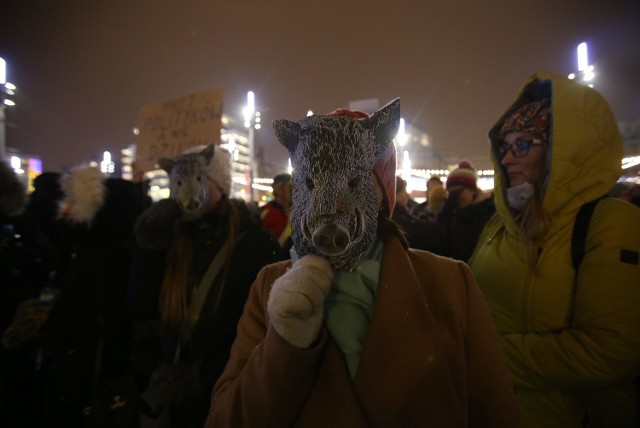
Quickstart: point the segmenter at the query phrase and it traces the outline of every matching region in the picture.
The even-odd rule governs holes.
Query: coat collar
[[[366,413],[378,420],[384,420],[397,410],[403,408],[402,403],[406,400],[416,400],[411,391],[423,390],[425,380],[433,384],[432,390],[439,390],[446,395],[445,391],[450,384],[449,366],[441,334],[445,334],[436,322],[429,298],[425,292],[429,288],[430,278],[418,278],[408,253],[396,237],[392,235],[386,243],[382,258],[382,266],[375,309],[369,332],[366,338],[358,371],[354,383],[354,387]],[[389,390],[380,395],[380,384]]]

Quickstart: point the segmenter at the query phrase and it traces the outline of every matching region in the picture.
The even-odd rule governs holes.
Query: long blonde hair
[[[544,177],[536,183],[533,183],[534,189],[534,193],[529,202],[522,211],[514,215],[514,219],[520,230],[520,238],[526,243],[528,256],[529,265],[533,270],[537,262],[539,245],[549,232],[552,222],[552,216],[544,209],[542,200],[543,196],[543,187]]]
[[[193,266],[193,245],[191,237],[177,221],[174,227],[174,237],[168,258],[168,264],[166,268],[160,293],[159,306],[160,315],[164,325],[172,331],[178,332],[184,327],[188,307],[190,303],[192,291],[199,279],[194,277]],[[226,251],[225,260],[222,271],[222,277],[217,290],[213,311],[217,308],[226,283],[232,253],[236,243],[238,229],[240,221],[240,217],[237,206],[229,201],[227,197],[223,196],[218,209],[222,217],[227,216],[229,232],[228,236],[229,244]]]

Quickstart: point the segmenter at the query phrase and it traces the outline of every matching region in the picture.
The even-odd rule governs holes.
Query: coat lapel
[[[451,389],[451,378],[443,344],[439,335],[447,332],[440,332],[426,291],[430,285],[430,279],[417,277],[407,252],[396,238],[392,237],[386,243],[382,259],[382,267],[375,308],[369,332],[366,338],[354,386],[368,419],[387,422],[398,421],[399,413],[415,406],[417,401],[424,404],[430,401],[434,406],[450,394],[456,394]],[[425,389],[425,384],[432,385]]]

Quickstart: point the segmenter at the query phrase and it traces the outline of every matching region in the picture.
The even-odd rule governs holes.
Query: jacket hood
[[[59,207],[59,216],[64,218],[68,222],[77,226],[87,227],[96,235],[125,236],[129,234],[138,215],[142,210],[142,199],[140,195],[140,191],[135,183],[119,178],[105,178],[97,168],[89,167],[79,167],[70,171],[62,177],[61,184],[64,194]]]
[[[98,212],[104,204],[106,196],[105,180],[100,170],[94,167],[85,167],[84,166],[74,168],[64,175],[61,180],[61,186],[64,192],[64,196],[60,203],[59,212],[60,217],[66,217],[70,222],[91,224]]]
[[[591,88],[559,75],[539,71],[528,78],[517,95],[514,103],[510,105],[489,132],[492,159],[496,173],[494,192],[497,212],[506,221],[509,228],[515,228],[512,215],[506,201],[507,184],[505,171],[496,152],[500,143],[499,132],[504,121],[514,110],[526,103],[551,98],[551,119],[549,145],[547,156],[548,171],[543,190],[543,206],[554,219],[551,231],[572,221],[580,207],[585,203],[604,195],[611,189],[621,175],[622,141],[615,118],[607,102],[598,92]]]

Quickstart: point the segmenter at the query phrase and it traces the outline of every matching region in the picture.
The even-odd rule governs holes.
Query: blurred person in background
[[[415,205],[416,206],[411,207],[411,214],[418,218],[424,217],[428,217],[429,209],[428,205],[430,196],[433,189],[444,186],[443,185],[441,178],[437,176],[431,176],[426,183],[425,197],[425,201]]]
[[[452,170],[447,177],[446,184],[446,200],[436,216],[436,223],[442,230],[443,241],[442,245],[443,249],[439,254],[467,262],[472,253],[482,229],[495,211],[492,198],[477,187],[477,173],[469,161],[461,161],[456,169]]]
[[[446,200],[446,190],[444,186],[440,185],[432,188],[429,194],[429,198],[427,202],[426,219],[430,222],[434,222],[437,220],[437,216],[443,207]]]
[[[38,305],[38,297],[57,267],[58,259],[55,248],[38,226],[37,222],[26,209],[28,202],[27,190],[13,169],[0,159],[0,333],[2,340],[0,347],[0,426],[33,426],[39,422],[42,394],[40,382],[40,373],[36,368],[37,346],[33,343],[40,325],[51,307]],[[26,319],[28,323],[23,323],[15,319]]]
[[[210,144],[206,147],[198,146],[172,159],[160,159],[160,165],[169,173],[171,196],[154,204],[145,210],[135,226],[136,249],[134,255],[134,269],[131,279],[132,310],[135,320],[135,344],[134,365],[139,383],[143,388],[142,421],[152,424],[165,423],[186,428],[203,426],[208,413],[212,387],[226,364],[231,345],[236,335],[236,328],[251,285],[260,269],[265,265],[279,260],[280,247],[274,236],[262,228],[252,210],[244,201],[230,198],[231,184],[231,159],[228,151]]]
[[[97,392],[103,385],[125,378],[129,370],[131,334],[131,320],[127,312],[126,299],[127,285],[131,267],[133,225],[142,208],[139,204],[138,189],[134,183],[118,178],[106,178],[96,167],[77,167],[64,174],[61,180],[63,196],[59,206],[59,216],[66,225],[64,237],[61,265],[54,284],[59,293],[40,331],[39,339],[50,363],[46,386],[46,405],[44,419],[50,426],[94,426],[98,423],[106,423],[107,416],[99,411],[109,408],[111,396],[102,401]],[[125,401],[123,391],[116,391],[114,396],[122,394],[120,410],[128,416],[118,421],[120,427],[134,426],[137,421],[137,410],[131,402]]]
[[[623,200],[630,201],[631,197],[631,185],[624,182],[617,182],[611,189],[608,193],[608,196],[618,198]]]
[[[550,73],[536,73],[528,78],[511,105],[490,130],[491,155],[496,173],[494,194],[497,213],[486,226],[470,261],[470,265],[491,311],[500,336],[501,345],[514,380],[525,427],[638,427],[638,400],[634,380],[640,371],[640,209],[615,197],[598,200],[609,191],[621,174],[622,142],[615,118],[608,104],[598,92],[578,82]],[[583,205],[594,207],[593,201],[597,201],[584,235],[576,240],[576,222]],[[574,257],[577,241],[583,244],[579,257]]]
[[[287,173],[283,173],[275,176],[273,180],[273,198],[260,208],[260,216],[263,228],[269,231],[275,237],[287,253],[290,246],[291,227],[290,220],[290,213],[292,208],[291,185],[291,175]]]
[[[40,229],[55,247],[59,248],[64,237],[64,231],[65,223],[59,218],[58,214],[59,203],[64,195],[60,181],[62,174],[51,171],[47,171],[37,176],[33,181],[34,190],[31,192],[26,209],[36,221]]]
[[[407,203],[410,198],[407,189],[407,182],[398,175],[396,178],[396,200],[392,216],[392,220],[398,225],[405,236],[410,247],[437,253],[443,251],[444,247],[439,247],[444,241],[442,234],[443,229],[435,226],[427,222],[426,218],[418,219],[412,215]]]
[[[638,207],[640,207],[640,184],[636,184],[631,187],[630,192],[630,202],[634,205]]]

